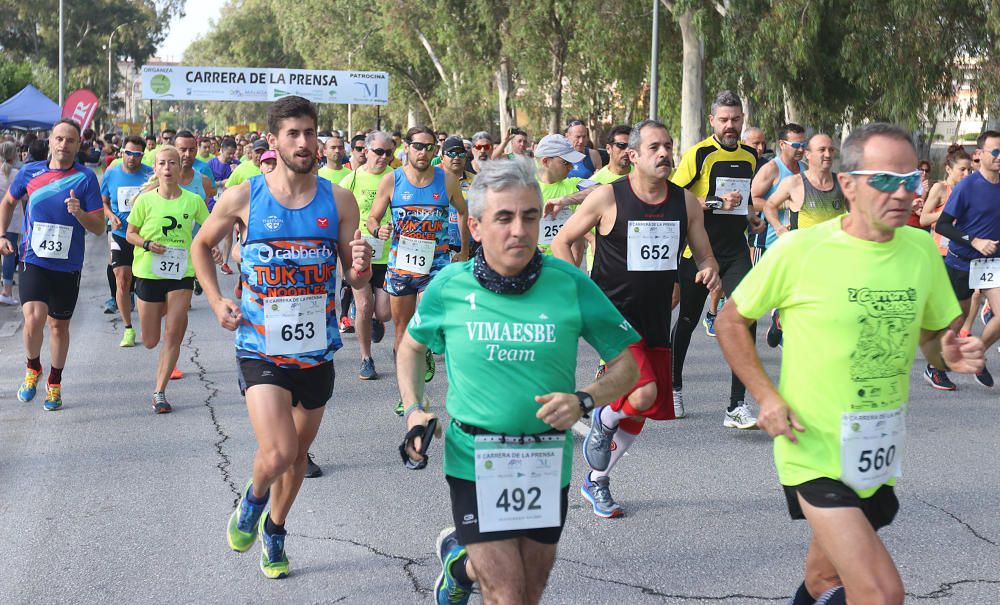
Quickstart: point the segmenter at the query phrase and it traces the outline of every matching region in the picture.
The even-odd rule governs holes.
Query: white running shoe
[[[15,306],[19,304],[19,302],[13,296],[9,296],[0,294],[0,304],[11,306]]]
[[[675,416],[675,418],[683,418],[686,416],[683,401],[682,391],[678,389],[673,389],[673,405]]]
[[[753,415],[749,405],[745,402],[741,402],[736,408],[731,411],[727,411],[725,415],[724,428],[750,429],[757,429],[757,418]]]

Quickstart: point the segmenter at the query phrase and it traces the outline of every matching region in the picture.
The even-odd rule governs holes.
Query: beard
[[[308,163],[304,166],[295,162],[300,158],[294,155],[287,155],[279,149],[278,154],[282,161],[289,169],[298,174],[307,174],[311,173],[316,161],[315,155],[310,154],[308,158]]]

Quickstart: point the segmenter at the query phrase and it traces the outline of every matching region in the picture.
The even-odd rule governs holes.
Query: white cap
[[[566,137],[560,134],[549,134],[542,138],[537,144],[534,151],[534,155],[539,158],[548,157],[559,157],[569,162],[574,164],[581,161],[585,158],[584,154],[574,149],[572,145]]]

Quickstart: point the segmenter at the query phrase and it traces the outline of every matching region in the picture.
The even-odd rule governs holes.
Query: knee
[[[879,587],[877,599],[875,602],[881,605],[903,605],[905,597],[905,591],[901,581],[893,581]]]
[[[64,321],[54,320],[49,322],[50,337],[55,338],[63,338],[68,337],[69,334],[68,323]]]
[[[653,406],[656,400],[658,393],[655,384],[650,384],[636,390],[628,397],[628,401],[631,407],[638,411],[642,411],[647,410]]]
[[[277,446],[262,452],[262,460],[271,471],[276,474],[283,472],[297,462],[300,456],[297,448],[288,446]],[[303,460],[306,457],[302,456]]]
[[[143,346],[148,349],[152,349],[156,347],[159,343],[159,339],[157,335],[148,335],[143,331],[142,340]]]
[[[831,574],[826,574],[807,569],[804,583],[810,595],[818,596],[830,589],[842,585],[842,581],[835,573]]]

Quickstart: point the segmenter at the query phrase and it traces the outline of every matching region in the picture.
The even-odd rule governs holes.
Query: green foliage
[[[32,71],[30,63],[12,61],[0,54],[0,102],[7,99],[21,90],[28,84],[32,82]]]

